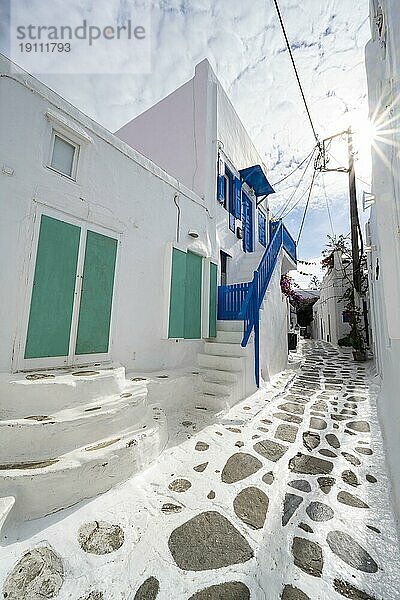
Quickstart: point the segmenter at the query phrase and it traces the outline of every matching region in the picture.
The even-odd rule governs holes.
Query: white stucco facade
[[[150,464],[166,445],[171,433],[164,413],[193,409],[217,412],[236,403],[256,390],[253,334],[242,349],[243,320],[216,320],[217,286],[222,283],[222,250],[228,264],[224,283],[250,282],[268,243],[268,210],[264,200],[265,239],[259,234],[256,199],[248,185],[243,185],[252,209],[247,213],[253,248],[244,252],[240,221],[217,200],[218,156],[234,178],[227,183],[231,202],[231,181],[238,182],[240,168],[262,163],[240,121],[206,61],[197,66],[195,78],[177,91],[178,109],[186,128],[182,139],[174,129],[180,125],[171,99],[159,118],[157,104],[152,120],[157,136],[140,130],[139,141],[153,140],[156,152],[117,136],[97,124],[44,85],[0,55],[0,197],[3,217],[0,222],[0,248],[2,254],[0,320],[0,431],[4,440],[0,473],[0,485],[6,498],[0,507],[0,523],[10,513],[15,520],[37,518],[103,492]],[[282,238],[279,252],[260,313],[260,372],[265,381],[287,367],[288,305],[280,290],[280,275],[296,265],[282,247]]]
[[[193,364],[202,343],[198,340],[167,340],[169,262],[172,244],[201,254],[205,261],[217,258],[215,228],[205,201],[157,166],[88,118],[26,73],[10,73],[10,64],[4,59],[1,63],[1,123],[0,160],[2,165],[0,191],[3,209],[0,235],[3,256],[13,257],[4,262],[1,272],[1,287],[9,292],[3,295],[0,309],[2,325],[0,355],[0,371],[15,371],[25,367],[22,353],[27,324],[39,218],[42,213],[73,223],[86,223],[103,233],[118,238],[118,246],[111,330],[110,353],[112,359],[133,370],[147,370],[169,368]],[[53,128],[81,143],[76,181],[72,181],[48,168],[50,141]],[[199,232],[196,240],[188,236],[190,228]],[[177,207],[174,199],[179,206],[179,231]]]
[[[377,130],[377,136],[372,149],[372,187],[373,201],[367,234],[370,251],[368,257],[369,280],[374,336],[374,350],[379,377],[381,381],[381,390],[378,405],[393,487],[393,495],[397,513],[400,519],[400,467],[398,459],[400,444],[400,405],[398,400],[400,351],[400,186],[400,167],[398,150],[400,141],[398,114],[400,71],[399,57],[400,43],[400,6],[396,0],[372,0],[370,4],[371,38],[366,49],[366,62],[368,82],[370,117]]]
[[[196,66],[194,78],[118,130],[116,135],[154,161],[203,198],[208,207],[215,226],[216,253],[220,257],[222,252],[227,254],[227,283],[237,283],[251,280],[265,249],[258,239],[256,198],[252,190],[244,183],[243,188],[252,200],[253,240],[253,252],[244,254],[242,241],[237,234],[237,228],[243,226],[240,220],[235,221],[234,232],[229,228],[229,213],[216,199],[217,194],[218,156],[235,176],[239,176],[239,170],[259,163],[266,173],[265,166],[235,110],[206,59]],[[279,285],[271,283],[264,304],[266,308],[261,315],[261,325],[265,338],[262,342],[261,359],[263,374],[266,378],[285,368],[287,357],[287,306],[283,299]],[[276,268],[277,276],[294,268],[294,264],[283,252]],[[268,201],[259,199],[259,206],[266,218],[267,245],[269,233],[269,216]],[[219,283],[221,280],[221,265],[219,260]]]
[[[350,327],[346,319],[344,294],[351,284],[352,271],[349,258],[343,256],[337,251],[332,254],[332,264],[323,278],[320,292],[320,296],[313,308],[313,335],[314,339],[319,339],[330,342],[337,345],[339,340],[350,333]]]

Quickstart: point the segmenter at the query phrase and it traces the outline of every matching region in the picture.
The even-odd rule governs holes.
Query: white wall
[[[239,169],[263,163],[240,119],[206,58],[196,66],[193,78],[168,96],[118,130],[116,135],[133,147],[146,155],[205,199],[211,215],[215,217],[218,252],[222,248],[231,258],[229,262],[229,282],[237,282],[238,263],[242,257],[242,242],[229,228],[229,213],[216,201],[217,161],[219,151],[231,170],[237,175]],[[249,277],[256,268],[265,249],[258,241],[258,229],[254,198],[253,206],[254,240],[255,255],[253,264],[249,264]],[[266,200],[263,205],[267,215],[268,207]]]
[[[369,279],[374,331],[374,346],[377,368],[382,381],[381,392],[378,401],[378,410],[387,452],[387,458],[393,486],[393,496],[397,514],[400,522],[400,464],[398,459],[400,448],[400,413],[399,390],[400,340],[400,180],[400,162],[397,149],[400,143],[400,133],[397,120],[390,122],[398,113],[398,102],[400,91],[400,6],[397,0],[370,0],[371,39],[367,45],[366,54],[370,115],[377,125],[379,135],[386,143],[375,141],[372,151],[372,192],[375,197],[375,204],[371,207],[370,230],[372,250],[369,259]],[[376,18],[380,6],[384,16],[384,29],[379,33]]]
[[[93,122],[33,78],[24,73],[9,76],[9,62],[2,59],[0,65],[0,132],[0,195],[2,210],[0,225],[0,249],[3,261],[0,277],[2,300],[0,304],[0,371],[10,371],[13,351],[18,352],[16,341],[24,342],[23,330],[26,326],[26,305],[30,300],[30,291],[27,287],[26,274],[33,269],[35,250],[32,246],[32,237],[37,224],[33,223],[35,207],[45,205],[47,210],[58,210],[61,218],[74,217],[106,228],[121,235],[113,312],[115,316],[112,333],[112,358],[133,370],[149,370],[193,365],[202,346],[202,341],[178,341],[162,339],[166,331],[165,312],[168,300],[165,290],[165,258],[169,245],[177,239],[177,210],[173,197],[178,194],[181,211],[180,230],[180,245],[216,259],[215,228],[203,200],[135,151]],[[92,141],[82,145],[77,180],[73,182],[47,168],[52,125],[45,115],[50,108],[72,126],[84,132]],[[186,234],[191,228],[200,233],[196,242]],[[12,168],[13,175],[5,174]]]
[[[283,255],[282,250],[267,290],[261,314],[260,325],[260,362],[261,374],[264,380],[268,381],[271,377],[285,369],[287,364],[288,350],[288,320],[289,304],[287,299],[281,291],[280,283],[282,271]]]
[[[318,301],[314,304],[313,311],[314,318],[313,323],[313,337],[316,339],[322,339],[337,345],[338,340],[346,336],[350,333],[350,325],[343,322],[343,313],[346,303],[343,299],[343,295],[350,284],[349,277],[351,278],[351,269],[350,265],[344,265],[340,253],[334,252],[334,266],[325,274],[321,284],[320,297]]]

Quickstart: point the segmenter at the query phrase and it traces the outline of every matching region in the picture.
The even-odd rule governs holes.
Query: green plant
[[[338,345],[342,347],[352,347],[352,340],[350,334],[338,340]]]

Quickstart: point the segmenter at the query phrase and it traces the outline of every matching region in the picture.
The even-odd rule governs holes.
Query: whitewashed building
[[[115,135],[98,125],[40,82],[0,56],[0,196],[1,200],[0,243],[2,252],[0,322],[0,489],[7,498],[0,507],[3,517],[16,501],[11,514],[20,519],[34,518],[98,494],[147,465],[163,449],[169,433],[161,405],[171,398],[220,409],[231,405],[255,390],[258,372],[266,379],[286,367],[288,307],[280,289],[280,274],[296,267],[295,244],[281,223],[269,224],[267,197],[273,191],[266,178],[264,166],[234,110],[206,61],[197,66],[194,79]],[[274,241],[261,267],[257,286],[251,281],[271,237]]]
[[[338,251],[334,251],[329,258],[331,262],[322,280],[319,300],[313,305],[313,335],[314,339],[320,339],[337,345],[339,340],[349,335],[350,331],[349,316],[346,310],[346,302],[343,298],[345,292],[351,286],[352,278],[352,270],[350,258]]]
[[[395,0],[372,0],[370,4],[371,38],[366,47],[366,62],[368,82],[370,117],[376,129],[376,136],[372,149],[372,195],[368,200],[371,205],[371,215],[367,230],[369,283],[375,346],[376,365],[381,382],[381,392],[378,404],[379,414],[387,450],[387,459],[392,477],[396,509],[400,519],[400,464],[398,459],[400,447],[400,413],[399,390],[400,340],[400,164],[399,156],[400,138],[399,120],[400,78],[400,4]]]

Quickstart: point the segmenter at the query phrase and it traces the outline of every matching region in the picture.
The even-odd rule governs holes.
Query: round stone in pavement
[[[231,484],[246,478],[258,471],[263,466],[260,460],[254,456],[246,453],[234,453],[227,461],[223,469],[221,476],[222,481],[225,483]]]
[[[343,471],[341,476],[343,481],[349,485],[356,487],[359,485],[358,479],[356,475],[353,471],[349,470],[344,470],[346,471]]]
[[[308,431],[303,433],[303,443],[306,448],[311,451],[312,450],[319,446],[320,442],[320,434]]]
[[[351,584],[347,582],[342,581],[338,579],[334,579],[334,588],[337,592],[343,596],[352,600],[376,600],[372,596],[358,589]]]
[[[306,523],[302,522],[300,522],[298,526],[300,528],[306,532],[312,534],[313,532],[312,528]]]
[[[294,564],[308,574],[317,577],[321,577],[323,566],[323,559],[322,550],[319,544],[304,538],[297,537],[293,538],[292,551],[294,559]]]
[[[236,515],[245,523],[253,529],[261,529],[264,525],[269,503],[269,498],[265,493],[256,487],[249,487],[239,492],[233,502],[233,507]]]
[[[155,600],[158,594],[160,585],[158,580],[154,577],[150,577],[144,581],[137,591],[134,597],[134,600]]]
[[[320,522],[328,521],[334,517],[334,511],[330,507],[323,503],[316,501],[311,503],[306,509],[307,514],[313,521]]]
[[[185,479],[176,479],[169,484],[169,489],[176,492],[184,492],[188,490],[191,486],[191,482]]]
[[[25,553],[8,575],[3,586],[3,597],[8,600],[40,600],[44,598],[49,599],[53,598],[57,596],[63,584],[64,578],[64,574],[63,565],[60,557],[49,547],[38,547]]]
[[[256,443],[253,448],[257,453],[271,461],[276,462],[281,459],[286,452],[288,447],[277,442],[270,440],[266,439]]]
[[[308,596],[303,592],[297,588],[294,587],[290,585],[286,585],[283,590],[281,597],[281,600],[310,600],[309,596]]]
[[[323,430],[327,428],[327,424],[326,421],[320,418],[315,417],[311,417],[310,422],[310,428],[312,429]]]
[[[241,582],[227,582],[211,586],[200,591],[191,596],[189,600],[250,600],[250,592],[246,585]]]
[[[343,452],[341,453],[348,462],[355,466],[357,466],[361,465],[361,461],[356,457],[346,452]]]
[[[333,462],[309,455],[305,455],[301,453],[300,452],[289,461],[289,466],[290,470],[296,473],[315,475],[322,475],[330,473],[333,469]]]
[[[168,541],[168,546],[174,560],[179,568],[190,571],[200,571],[216,569],[246,562],[254,556],[253,551],[246,540],[227,518],[215,511],[208,511],[199,514],[175,529],[171,534]]]
[[[194,470],[197,472],[202,472],[207,468],[208,464],[208,462],[207,462],[194,466],[193,469]]]
[[[340,447],[340,443],[336,435],[331,433],[327,434],[326,434],[325,438],[329,445],[336,449],[337,449]]]
[[[95,591],[93,591],[88,594],[88,595],[83,596],[78,600],[104,600],[104,596],[103,592]]]
[[[370,430],[370,426],[368,422],[364,421],[353,421],[346,424],[348,428],[358,432],[369,432]]]
[[[295,494],[287,493],[284,499],[282,521],[282,526],[286,526],[290,519],[296,511],[297,509],[303,501],[303,497]]]
[[[332,458],[336,458],[337,456],[334,452],[329,449],[323,449],[325,448],[321,449],[320,448],[319,452],[321,455]]]
[[[78,543],[85,552],[92,554],[101,555],[110,553],[115,551],[121,547],[124,541],[124,533],[120,526],[102,521],[94,521],[83,524],[79,529],[78,534]]]
[[[337,497],[338,501],[349,506],[351,506],[357,508],[370,508],[367,504],[357,497],[345,491],[340,491],[342,492],[339,492]]]
[[[332,552],[347,564],[352,567],[360,571],[368,573],[375,573],[378,571],[378,567],[376,563],[366,550],[355,541],[349,534],[339,531],[330,531],[327,536],[327,542]]]
[[[267,472],[269,473],[264,474],[262,478],[262,481],[267,484],[269,485],[273,483],[274,479],[274,476],[272,472]]]
[[[297,489],[304,492],[311,492],[311,485],[308,481],[304,479],[299,479],[301,480],[294,480],[289,482],[288,485],[293,488]]]
[[[356,447],[355,449],[359,454],[368,455],[372,455],[373,453],[372,449],[365,447]]]
[[[200,441],[196,443],[195,448],[196,451],[204,451],[208,450],[209,446],[210,445],[205,442]]]

